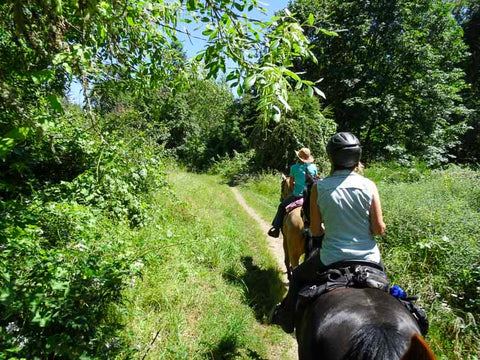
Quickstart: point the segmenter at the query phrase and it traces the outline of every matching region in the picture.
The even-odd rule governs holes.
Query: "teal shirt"
[[[294,185],[293,195],[298,196],[302,196],[305,185],[306,172],[307,170],[310,175],[315,176],[317,173],[317,168],[315,164],[311,163],[298,163],[291,166],[290,171],[290,176],[293,176],[295,180]]]
[[[325,228],[325,234],[322,244],[321,255],[321,261],[325,265],[344,260],[369,260],[379,263],[381,259],[379,250],[370,228],[370,209],[373,198],[373,194],[371,190],[371,181],[356,173],[348,170],[342,170],[335,172],[317,183],[318,197],[318,205]]]

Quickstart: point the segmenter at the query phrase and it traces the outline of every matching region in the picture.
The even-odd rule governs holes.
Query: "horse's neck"
[[[290,181],[288,177],[282,184],[281,191],[281,193],[282,201],[286,199],[293,191],[293,182]]]

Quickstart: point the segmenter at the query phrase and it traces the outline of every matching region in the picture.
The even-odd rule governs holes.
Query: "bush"
[[[61,116],[51,116],[41,122],[37,128],[25,128],[25,133],[12,150],[8,152],[0,162],[0,199],[8,200],[14,198],[20,193],[27,195],[49,184],[57,184],[63,181],[70,181],[93,165],[93,154],[98,150],[99,140],[85,128],[85,119],[78,106],[65,106],[66,110],[65,114]],[[40,114],[43,109],[39,109]]]
[[[424,162],[414,162],[406,164],[394,163],[376,163],[371,166],[366,167],[365,172],[365,176],[376,182],[399,183],[413,183],[425,179],[431,175],[432,171]]]
[[[99,118],[97,126],[104,128],[103,137],[84,128],[76,128],[80,136],[73,136],[68,125],[69,113],[57,121],[61,125],[56,131],[57,139],[65,139],[66,148],[59,147],[52,153],[64,159],[58,165],[64,167],[64,172],[40,182],[40,172],[29,173],[33,182],[29,192],[24,191],[24,182],[20,185],[10,182],[10,196],[16,195],[18,199],[1,202],[0,216],[0,347],[7,358],[86,358],[111,357],[126,345],[117,335],[123,324],[121,306],[124,290],[140,272],[143,257],[136,254],[133,238],[137,228],[148,221],[147,211],[151,204],[150,193],[166,186],[162,160],[163,151],[148,132],[148,125],[139,130],[139,114],[126,112],[115,115],[123,125],[109,131],[109,119]],[[67,147],[70,154],[77,154],[85,160],[78,169],[62,155]],[[77,126],[82,122],[75,116]]]
[[[251,145],[256,151],[256,163],[258,168],[267,169],[274,169],[285,172],[289,170],[290,165],[297,161],[295,151],[303,147],[309,147],[314,157],[318,168],[321,173],[327,173],[330,169],[330,165],[326,151],[325,146],[329,139],[336,132],[336,124],[331,118],[330,109],[323,109],[318,99],[314,97],[309,97],[306,91],[294,91],[290,95],[288,100],[292,110],[285,113],[278,123],[272,121],[266,129],[260,126],[256,127],[251,136]]]
[[[128,244],[112,232],[113,225],[98,212],[76,203],[42,203],[39,199],[30,204],[19,204],[25,207],[19,215],[11,218],[0,231],[1,242],[0,269],[2,280],[0,303],[0,346],[7,357],[32,358],[36,356],[40,358],[54,357],[77,358],[115,351],[117,320],[111,304],[121,300],[123,289],[139,271],[132,265],[137,259],[128,250]],[[1,215],[12,214],[12,204],[6,204]]]
[[[242,181],[246,180],[252,172],[253,164],[253,160],[255,157],[255,150],[251,150],[245,153],[239,153],[234,150],[234,155],[231,159],[228,155],[221,157],[216,161],[214,163],[210,169],[210,173],[215,174],[219,174],[227,181],[231,184],[237,184]]]

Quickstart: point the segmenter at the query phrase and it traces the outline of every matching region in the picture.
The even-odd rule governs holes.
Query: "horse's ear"
[[[407,350],[403,355],[400,360],[435,360],[436,358],[426,342],[418,333],[414,333],[411,338],[410,344]]]
[[[282,173],[282,180],[286,180],[288,178],[285,176],[286,175]]]

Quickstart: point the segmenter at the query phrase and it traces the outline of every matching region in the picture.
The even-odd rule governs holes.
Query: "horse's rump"
[[[297,207],[289,212],[285,217],[282,228],[283,240],[283,244],[285,256],[285,263],[287,270],[288,277],[290,278],[291,272],[299,263],[300,258],[305,250],[305,240],[303,232],[304,226],[303,220],[301,214],[301,207]]]
[[[351,342],[351,346],[343,358],[343,360],[391,360],[400,358],[407,348],[410,338],[405,334],[400,333],[398,329],[390,324],[382,324],[378,325],[368,324],[358,329],[353,336]]]
[[[305,242],[303,233],[304,225],[301,213],[301,206],[292,209],[285,215],[282,227],[283,241],[283,245],[285,257],[284,263],[285,263],[288,278],[290,279],[292,270],[299,264],[300,256],[305,252]],[[281,188],[281,199],[282,201],[293,192],[294,181],[293,177],[287,177],[283,175],[282,178],[283,178]]]
[[[299,356],[301,360],[321,358],[331,360],[361,359],[390,360],[399,359],[402,353],[407,349],[411,336],[415,333],[420,333],[420,329],[412,316],[399,301],[392,296],[380,290],[368,288],[363,289],[353,288],[335,289],[321,296],[311,303],[298,314],[296,325]]]

